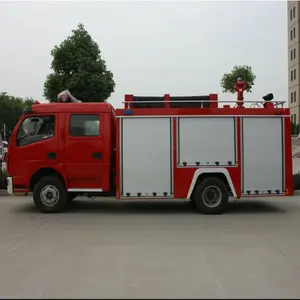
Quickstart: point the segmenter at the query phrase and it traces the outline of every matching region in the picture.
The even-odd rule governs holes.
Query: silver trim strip
[[[119,125],[120,126],[119,131],[119,175],[120,173],[119,180],[120,180],[119,183],[120,194],[123,195],[123,121],[121,118]]]
[[[240,172],[241,180],[241,193],[242,195],[245,191],[244,190],[244,136],[243,132],[244,128],[244,118],[240,118],[240,148],[241,153],[240,162],[240,168],[241,174]]]
[[[285,118],[290,118],[290,115],[233,115],[235,114],[229,115],[212,115],[206,114],[208,115],[145,115],[141,116],[141,115],[116,116],[116,118],[170,118],[168,117],[175,118],[188,118],[203,117],[207,118],[208,117],[223,117],[221,118],[230,117],[228,118],[237,117],[271,117],[280,118],[278,117]]]
[[[285,192],[286,190],[286,159],[285,161],[286,153],[286,147],[285,134],[286,130],[285,125],[282,118],[281,126],[282,140],[282,173],[283,171],[282,178],[282,191]]]
[[[174,146],[173,148],[174,142],[174,138],[173,134],[174,124],[173,118],[170,118],[170,177],[171,175],[170,182],[170,193],[173,197],[174,193],[174,170],[176,166],[174,166]]]
[[[183,164],[179,164],[178,163],[177,168],[196,168],[194,167],[198,168],[200,167],[211,168],[236,168],[240,165],[236,164],[238,163],[230,165],[226,164],[222,165],[224,164],[217,165],[212,163],[213,164],[198,164],[200,165],[192,164],[187,164],[185,167]]]
[[[251,197],[256,196],[256,198],[262,197],[266,197],[281,196],[285,196],[286,194],[282,192],[278,193],[279,194],[275,193],[270,193],[272,194],[266,193],[261,193],[257,194],[253,193],[249,194],[243,193],[240,195],[243,197]]]
[[[102,189],[94,188],[96,189],[90,188],[91,189],[87,188],[72,188],[68,189],[68,192],[101,192],[104,190]]]

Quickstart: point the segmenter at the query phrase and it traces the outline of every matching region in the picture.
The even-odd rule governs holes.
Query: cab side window
[[[73,137],[95,137],[100,135],[100,115],[84,114],[72,114],[70,117],[70,136]]]
[[[31,116],[24,119],[18,130],[17,137],[17,146],[23,146],[27,145],[47,139],[54,137],[55,131],[55,117],[50,115],[51,116]]]

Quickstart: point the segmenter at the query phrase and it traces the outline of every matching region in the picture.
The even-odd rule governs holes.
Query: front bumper
[[[7,177],[7,192],[9,195],[13,195],[14,194],[13,185],[13,178],[11,177]]]

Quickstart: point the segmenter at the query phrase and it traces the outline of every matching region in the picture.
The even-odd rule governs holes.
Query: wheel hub
[[[219,188],[215,186],[208,186],[203,192],[202,196],[205,205],[211,208],[213,208],[219,205],[221,201],[222,197],[222,194]]]
[[[47,199],[52,199],[53,196],[52,193],[48,192],[46,195]]]
[[[59,192],[57,188],[55,186],[51,185],[47,185],[41,190],[40,195],[41,201],[42,201],[44,205],[50,206],[54,206],[59,200]]]

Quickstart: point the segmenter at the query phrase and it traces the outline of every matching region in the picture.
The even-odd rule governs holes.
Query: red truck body
[[[162,97],[137,97],[130,95],[125,96],[124,109],[115,109],[108,103],[69,103],[35,104],[21,117],[12,134],[9,145],[7,161],[9,194],[26,194],[33,191],[35,202],[42,211],[50,212],[59,210],[46,203],[51,194],[51,185],[60,193],[60,199],[67,196],[72,199],[78,194],[105,195],[115,193],[117,199],[187,198],[197,202],[199,197],[204,199],[209,187],[216,187],[214,193],[224,192],[225,185],[227,194],[236,198],[245,197],[293,196],[291,131],[290,127],[290,112],[288,108],[278,108],[283,103],[257,101],[250,107],[232,107],[224,104],[221,108],[216,93],[207,96],[191,97],[173,97],[169,95]],[[203,202],[196,207],[205,212],[222,212],[225,207],[209,205],[203,209]],[[57,178],[63,185],[47,184],[42,184],[44,178]],[[51,123],[54,130],[51,134],[45,129]],[[25,141],[21,132],[27,130]],[[226,193],[224,200],[226,205],[228,197]],[[36,134],[27,135],[30,130]],[[62,185],[66,191],[62,195]],[[40,203],[44,196],[46,202]]]

